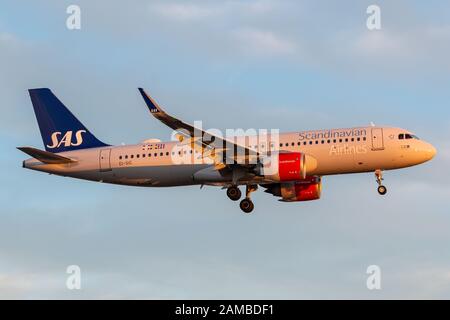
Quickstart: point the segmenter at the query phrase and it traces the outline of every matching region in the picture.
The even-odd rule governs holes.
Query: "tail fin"
[[[48,88],[41,88],[39,89],[30,89],[29,92],[42,137],[44,144],[46,150],[53,153],[80,149],[108,146],[96,138],[64,105]]]

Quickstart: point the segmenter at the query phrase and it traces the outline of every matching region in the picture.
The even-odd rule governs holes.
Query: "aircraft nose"
[[[430,144],[430,149],[429,151],[432,158],[436,155],[437,151],[435,147]]]
[[[426,149],[425,147],[425,151],[427,159],[427,160],[431,160],[436,154],[437,152],[436,148],[432,145],[431,144],[427,144]]]

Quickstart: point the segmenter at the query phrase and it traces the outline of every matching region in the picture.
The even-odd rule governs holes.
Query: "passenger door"
[[[108,149],[104,149],[100,150],[99,160],[100,164],[100,171],[104,172],[105,171],[111,171],[111,167],[110,158],[111,150],[110,148]]]
[[[384,148],[383,133],[383,129],[381,128],[372,128],[371,132],[372,134],[372,150],[383,150]]]

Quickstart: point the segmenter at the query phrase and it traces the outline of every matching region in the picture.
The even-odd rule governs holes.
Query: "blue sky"
[[[449,170],[450,78],[450,5],[444,1],[379,1],[383,29],[369,32],[366,27],[368,1],[175,1],[137,1],[132,5],[111,1],[37,1],[30,3],[0,0],[0,123],[1,177],[0,208],[0,298],[403,298],[450,298]],[[170,130],[150,117],[136,89],[144,86],[166,109],[187,121],[202,120],[205,128],[278,128],[283,131],[356,126],[371,123],[405,127],[436,146],[439,154],[430,164],[385,174],[388,196],[379,198],[372,174],[325,177],[322,200],[309,203],[280,203],[266,193],[254,193],[256,213],[245,217],[218,187],[190,187],[163,189],[121,187],[68,179],[24,170],[20,162],[26,157],[14,148],[21,145],[43,146],[26,89],[49,86],[83,123],[103,141],[114,144],[138,142],[148,138],[170,139]],[[82,291],[69,291],[65,287],[67,265],[78,264],[82,271]],[[366,268],[374,263],[382,269],[382,291],[369,291],[366,287]],[[66,6],[76,3],[81,7],[82,30],[70,31],[66,28]]]

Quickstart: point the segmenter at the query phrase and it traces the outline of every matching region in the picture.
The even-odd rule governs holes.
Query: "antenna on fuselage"
[[[373,123],[371,120],[370,125],[373,127],[375,127],[374,121]]]

